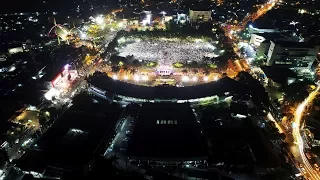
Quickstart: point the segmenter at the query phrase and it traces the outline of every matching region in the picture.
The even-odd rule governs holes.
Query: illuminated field
[[[208,41],[200,39],[193,39],[189,40],[174,38],[152,38],[148,39],[130,38],[122,38],[118,40],[120,46],[116,49],[118,52],[119,56],[125,57],[130,56],[134,56],[134,59],[140,60],[151,61],[156,61],[160,64],[171,64],[176,62],[180,62],[185,63],[194,61],[198,62],[198,63],[202,61],[205,56],[210,58],[219,56],[217,48],[215,47],[216,43],[211,43]]]

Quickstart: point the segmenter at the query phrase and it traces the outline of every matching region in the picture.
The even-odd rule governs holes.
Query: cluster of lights
[[[113,78],[115,80],[119,79],[118,78],[118,76],[117,75],[113,75],[112,79]]]
[[[218,57],[223,51],[219,53],[219,50],[212,44],[201,39],[197,39],[192,42],[186,42],[183,40],[172,38],[165,39],[163,38],[151,38],[147,40],[143,40],[136,38],[122,38],[117,39],[119,44],[123,44],[125,42],[129,42],[116,50],[119,52],[119,56],[125,57],[129,56],[133,56],[137,59],[148,61],[156,61],[162,64],[171,64],[177,62],[190,62],[195,61],[199,63],[203,62],[203,57]]]
[[[133,80],[137,82],[142,81],[149,81],[149,77],[146,75],[137,75],[137,74],[133,76]],[[182,82],[190,82],[190,81],[194,82],[198,82],[199,80],[200,79],[196,76],[194,76],[191,78],[188,76],[182,76]],[[209,77],[207,76],[205,76],[201,79],[205,82],[208,82],[209,81]],[[113,74],[112,79],[117,80],[119,79],[118,75]],[[125,75],[124,77],[123,75],[123,80],[125,80],[125,81],[129,80],[129,76]],[[219,79],[218,76],[216,76],[211,80],[216,81]]]
[[[146,75],[141,76],[137,75],[134,75],[133,78],[133,80],[138,82],[139,81],[148,81],[149,79],[150,78]],[[123,80],[127,81],[128,79],[129,81],[129,76],[125,75],[123,78]],[[117,80],[119,79],[117,75],[113,75],[112,78],[112,79]]]
[[[104,19],[102,15],[100,15],[95,18],[95,22],[99,25],[102,25],[104,23]]]
[[[191,78],[187,76],[182,76],[182,82],[189,82],[191,79],[193,82],[197,82],[198,81],[198,77],[195,76]],[[209,81],[209,77],[208,76],[204,76],[202,80],[205,82],[208,82]],[[218,77],[216,76],[212,79],[215,81],[219,80],[218,79]]]

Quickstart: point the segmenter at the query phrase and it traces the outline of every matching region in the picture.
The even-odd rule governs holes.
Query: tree
[[[112,72],[116,73],[120,71],[120,68],[117,66],[113,66],[111,67],[112,71]]]
[[[142,64],[137,60],[133,60],[132,63],[132,64],[134,67],[138,67]]]
[[[113,165],[118,165],[118,161],[120,158],[115,155],[112,155],[109,159]]]
[[[302,81],[299,81],[286,86],[285,85],[283,89],[285,93],[285,96],[286,100],[292,101],[299,102],[303,101],[308,95],[309,94],[308,89],[308,88],[310,85],[314,85],[314,83],[306,80]]]
[[[184,73],[188,73],[188,71],[189,70],[185,69],[181,71]]]
[[[190,63],[190,67],[193,68],[198,68],[199,65],[198,65],[197,61],[193,61]]]
[[[40,116],[39,119],[39,123],[42,127],[43,126],[46,124],[47,120],[47,118],[43,116]]]
[[[210,73],[211,72],[207,69],[204,69],[203,71],[203,75],[209,75]]]
[[[133,68],[133,69],[130,70],[131,75],[132,74],[134,74],[138,71],[137,70]]]

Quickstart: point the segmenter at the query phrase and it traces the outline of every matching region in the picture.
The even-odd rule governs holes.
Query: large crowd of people
[[[217,51],[215,46],[209,42],[204,41],[200,40],[196,40],[192,42],[186,42],[182,40],[176,39],[169,39],[161,38],[151,39],[146,40],[128,40],[119,47],[117,49],[119,56],[125,57],[129,56],[133,56],[135,59],[149,61],[156,61],[160,64],[171,64],[177,62],[188,63],[193,61],[200,62],[202,61],[204,57],[217,57]]]

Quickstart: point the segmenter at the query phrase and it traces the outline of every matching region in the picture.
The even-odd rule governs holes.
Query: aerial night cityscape
[[[0,162],[0,180],[62,179],[67,180],[139,179],[144,180],[206,180],[320,180],[320,0],[79,0],[34,0],[24,1],[13,0],[2,3],[0,10]]]

